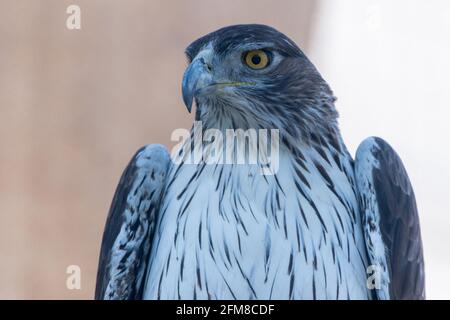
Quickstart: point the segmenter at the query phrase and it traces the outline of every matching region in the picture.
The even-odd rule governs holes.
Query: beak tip
[[[189,113],[191,113],[192,109],[192,103],[190,104],[186,104],[186,107]]]
[[[183,94],[183,101],[189,113],[191,113],[193,101],[193,97],[194,96],[190,95]]]

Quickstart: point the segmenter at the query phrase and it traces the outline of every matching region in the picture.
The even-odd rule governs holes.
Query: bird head
[[[186,50],[189,64],[184,74],[182,85],[183,100],[190,113],[194,100],[197,106],[196,119],[202,121],[206,127],[242,129],[255,128],[277,128],[282,133],[294,136],[335,126],[337,115],[334,106],[334,97],[329,87],[313,65],[293,41],[273,28],[263,25],[251,24],[225,27],[202,37],[190,44]]]

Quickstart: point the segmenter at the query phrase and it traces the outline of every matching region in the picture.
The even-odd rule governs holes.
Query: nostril
[[[212,71],[212,68],[210,64],[206,62],[204,58],[201,58],[200,60],[202,64],[203,62],[204,67],[210,72]]]

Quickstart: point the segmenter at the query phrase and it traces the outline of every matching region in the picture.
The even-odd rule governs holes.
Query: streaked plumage
[[[192,146],[187,142],[178,153],[182,163],[173,163],[164,147],[151,145],[143,148],[134,156],[122,177],[114,197],[106,225],[101,252],[96,291],[96,299],[387,299],[424,298],[424,280],[423,257],[417,211],[411,185],[399,157],[384,141],[378,138],[369,138],[362,143],[353,162],[340,136],[332,92],[312,64],[290,39],[270,27],[259,25],[239,25],[221,29],[197,40],[186,49],[190,64],[183,81],[183,97],[189,110],[194,98],[197,106],[196,119],[202,122],[205,129],[280,129],[280,166],[275,175],[260,175],[260,164],[207,164],[208,149],[203,149],[203,161],[192,165],[183,160]],[[256,71],[245,68],[241,58],[243,52],[255,49],[266,49],[272,61],[266,69]],[[371,265],[379,266],[381,287],[375,291],[367,287],[367,268]]]
[[[363,224],[369,256],[371,263],[381,267],[381,288],[378,292],[379,298],[394,299],[425,299],[425,282],[423,252],[418,214],[414,192],[403,164],[396,152],[383,140],[379,138],[368,138],[360,145],[356,153],[355,170],[357,185],[361,201],[361,212],[363,216]]]

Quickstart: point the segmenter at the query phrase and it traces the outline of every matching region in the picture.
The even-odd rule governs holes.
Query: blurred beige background
[[[343,134],[352,153],[362,139],[370,135],[379,135],[389,140],[402,156],[416,190],[421,218],[426,257],[428,298],[450,298],[449,266],[450,220],[448,207],[450,172],[447,166],[450,161],[449,135],[450,102],[450,2],[443,0],[417,1],[359,0],[220,1],[202,0],[187,1],[101,0],[0,0],[0,298],[65,299],[92,299],[95,282],[98,254],[105,218],[117,182],[130,157],[141,145],[158,142],[171,146],[170,135],[175,128],[189,128],[192,120],[181,101],[180,82],[186,63],[183,50],[191,41],[222,26],[239,23],[264,23],[274,26],[298,43],[330,83],[337,96]],[[66,29],[66,7],[74,3],[81,7],[82,29],[78,31]],[[79,264],[82,272],[81,290],[67,290],[66,285],[66,267]]]

